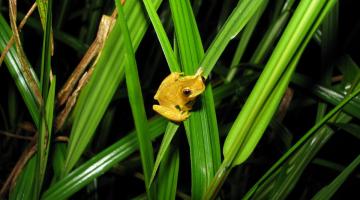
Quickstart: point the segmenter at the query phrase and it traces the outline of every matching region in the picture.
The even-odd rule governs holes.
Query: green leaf
[[[238,151],[239,147],[250,132],[250,129],[256,119],[260,114],[261,110],[264,106],[267,99],[275,87],[275,86],[291,60],[291,59],[295,53],[303,43],[302,42],[308,33],[314,22],[320,16],[319,12],[323,9],[325,2],[320,2],[302,1],[299,5],[295,12],[279,42],[257,82],[252,92],[248,98],[242,110],[230,130],[225,142],[223,151],[225,159],[224,163],[227,162],[229,167],[235,164],[240,164],[241,159],[237,159],[240,155]],[[237,163],[232,161],[237,160]]]
[[[265,179],[259,179],[263,181],[259,186],[252,198],[270,198],[283,199],[287,197],[287,196],[295,186],[300,178],[302,174],[308,165],[322,148],[335,132],[331,129],[325,126],[320,129],[313,134],[311,138],[307,139],[307,142],[302,144],[300,148],[277,169],[273,172]],[[328,121],[328,123],[348,123],[352,118],[343,113],[339,113]],[[355,89],[357,84],[352,83]],[[347,90],[344,86],[343,91]],[[354,79],[353,82],[357,82]]]
[[[297,150],[306,142],[310,140],[308,139],[315,134],[318,130],[323,127],[326,122],[328,121],[340,111],[346,104],[350,102],[350,100],[360,94],[360,88],[350,94],[343,100],[334,108],[329,112],[317,123],[300,139],[269,169],[247,193],[244,198],[245,199],[249,199],[264,181],[268,179],[275,171],[277,169]]]
[[[198,199],[202,198],[206,188],[209,184],[217,169],[220,163],[220,150],[219,137],[214,102],[212,92],[211,84],[208,84],[204,93],[199,99],[201,104],[198,110],[193,110],[189,118],[184,123],[190,148],[192,187],[192,199]],[[194,15],[189,1],[182,1],[170,0],[170,6],[175,27],[176,43],[179,48],[180,62],[185,74],[192,74],[197,70],[200,61],[204,55],[204,52],[198,28],[197,27]]]
[[[334,2],[327,3],[318,1],[301,1],[274,51],[240,113],[233,124],[225,141],[223,150],[224,156],[224,160],[220,167],[207,192],[207,198],[214,198],[224,180],[230,172],[231,168],[236,165],[240,164],[246,160],[256,146],[272,117],[276,110],[275,108],[280,101],[280,97],[286,86],[299,58],[311,37],[329,9]],[[257,129],[251,127],[261,127]],[[277,100],[272,103],[271,100]],[[281,79],[288,76],[288,78]]]
[[[168,149],[173,138],[175,134],[179,127],[180,126],[174,123],[170,122],[169,122],[166,129],[164,136],[161,143],[160,148],[158,152],[152,173],[150,180],[150,185],[151,185],[154,179],[158,168],[166,153],[167,152],[170,150]]]
[[[34,123],[38,123],[40,115],[39,104],[37,100],[34,92],[28,82],[22,69],[22,66],[20,61],[19,56],[14,46],[12,46],[9,50],[5,57],[5,63],[23,99],[32,118]],[[0,51],[2,52],[10,39],[12,34],[9,26],[1,14],[0,15],[0,24],[1,28],[0,35]],[[37,79],[34,73],[32,73],[36,81]]]
[[[146,9],[148,15],[154,28],[158,38],[168,64],[171,72],[179,72],[181,71],[178,63],[174,53],[171,47],[171,45],[167,36],[164,28],[161,23],[160,19],[156,12],[155,6],[153,4],[150,0],[143,0],[144,5]]]
[[[356,124],[352,123],[335,123],[334,126],[335,126],[342,129],[351,134],[358,139],[360,139],[360,126]]]
[[[199,66],[204,67],[204,76],[207,77],[215,65],[220,56],[223,52],[228,44],[244,27],[259,8],[261,4],[266,1],[260,0],[244,0],[240,1],[227,20],[207,50],[205,55],[202,60]]]
[[[143,98],[141,88],[134,51],[128,28],[126,22],[122,7],[118,1],[116,1],[116,5],[118,12],[118,21],[119,21],[122,34],[124,36],[125,52],[124,50],[126,63],[125,64],[125,72],[127,89],[131,108],[135,125],[138,140],[139,144],[143,171],[145,179],[145,184],[147,191],[148,198],[151,199],[155,198],[155,194],[154,190],[151,190],[150,185],[151,172],[154,165],[153,150],[150,138],[148,136],[147,131],[148,127],[147,120]]]
[[[157,199],[169,200],[174,199],[175,199],[177,190],[177,186],[179,167],[179,149],[171,146],[166,152],[164,156],[164,162],[162,162],[159,170],[158,187],[158,195]]]
[[[235,75],[238,69],[236,66],[238,66],[248,46],[251,36],[252,36],[255,29],[261,16],[262,16],[265,9],[267,7],[268,1],[264,1],[260,6],[260,7],[253,17],[252,17],[246,25],[240,37],[239,43],[236,50],[230,65],[230,69],[225,80],[225,82],[231,82]]]
[[[75,169],[70,173],[57,182],[53,185],[43,194],[42,199],[65,199],[69,197],[76,192],[88,184],[96,178],[102,175],[123,160],[136,151],[139,147],[139,145],[136,134],[136,131],[133,131],[115,143],[99,153]],[[164,132],[166,127],[167,121],[163,118],[158,117],[150,120],[148,123],[149,126],[148,133],[151,139],[154,139]]]
[[[38,9],[42,26],[45,31],[46,28],[47,21],[48,1],[50,0],[36,0],[36,2]]]
[[[41,89],[43,98],[47,102],[42,103],[41,110],[41,116],[37,126],[40,130],[39,129],[37,148],[38,157],[37,170],[37,175],[38,181],[34,181],[35,187],[36,188],[35,193],[37,193],[36,197],[38,197],[40,193],[45,175],[51,138],[53,120],[55,89],[56,78],[54,77],[49,90],[50,81],[51,57],[51,42],[50,35],[51,37],[52,17],[52,0],[48,0],[47,9],[47,14],[45,30],[43,38],[42,60],[41,65]]]
[[[87,85],[81,93],[75,108],[75,118],[71,133],[70,138],[64,174],[68,174],[77,162],[92,138],[99,123],[117,88],[124,76],[124,70],[125,56],[123,52],[124,50],[124,39],[120,29],[120,25],[118,21],[114,26],[114,27],[107,40],[95,68],[92,76]],[[141,3],[137,0],[128,0],[124,8],[124,9],[130,31],[131,39],[133,41],[134,49],[137,49],[142,38],[145,33],[147,26],[147,22],[142,10]],[[154,6],[157,8],[160,4],[162,0],[154,0]]]
[[[259,64],[264,62],[265,59],[268,54],[270,54],[274,44],[277,40],[279,36],[283,31],[284,27],[286,26],[289,19],[291,13],[290,9],[285,9],[285,11],[278,17],[274,23],[270,25],[270,27],[265,34],[256,49],[250,60],[251,63]]]
[[[343,92],[339,92],[338,89],[325,87],[326,86],[316,84],[307,77],[300,74],[295,74],[292,80],[293,83],[304,88],[308,89],[314,94],[320,98],[324,101],[333,105],[337,105],[344,97],[347,92],[345,89]],[[344,111],[353,116],[359,119],[360,119],[360,102],[359,98],[354,98],[349,104],[345,106]],[[349,80],[345,82],[349,85]],[[359,74],[358,77],[360,77]]]
[[[315,200],[326,200],[330,199],[346,180],[348,177],[353,171],[360,163],[360,153],[338,176],[328,185],[321,189],[312,199]]]
[[[21,200],[34,199],[34,195],[35,193],[34,188],[34,184],[28,184],[33,182],[36,178],[36,168],[37,154],[35,154],[27,163],[25,167],[23,169],[17,180],[15,187],[10,191],[9,198],[11,200]]]

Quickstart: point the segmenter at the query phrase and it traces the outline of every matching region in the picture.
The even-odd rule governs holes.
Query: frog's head
[[[188,98],[189,99],[194,99],[202,93],[205,89],[205,80],[201,73],[199,73],[197,72],[193,78],[192,80],[188,80],[187,84],[182,88],[182,92],[181,90],[183,96]]]

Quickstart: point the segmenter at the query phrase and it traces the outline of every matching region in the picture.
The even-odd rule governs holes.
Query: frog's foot
[[[187,119],[190,115],[191,114],[187,111],[181,111],[175,108],[174,109],[167,107],[159,105],[153,105],[153,110],[154,110],[161,115],[170,120],[176,122],[181,122]]]

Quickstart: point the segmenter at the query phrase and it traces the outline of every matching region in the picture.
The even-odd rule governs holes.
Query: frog
[[[179,123],[185,120],[190,116],[190,112],[192,108],[197,97],[203,93],[205,89],[205,79],[203,76],[203,68],[200,67],[194,75],[190,75],[186,76],[181,72],[173,72],[164,79],[160,85],[154,97],[154,99],[158,101],[160,105],[153,105],[153,110],[171,121]]]

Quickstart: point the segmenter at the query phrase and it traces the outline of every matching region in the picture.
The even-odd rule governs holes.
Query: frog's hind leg
[[[177,109],[176,108],[172,109],[164,106],[158,105],[153,105],[153,110],[154,110],[161,115],[170,120],[176,122],[181,122],[187,119],[190,115],[191,114],[187,111],[180,111]]]

